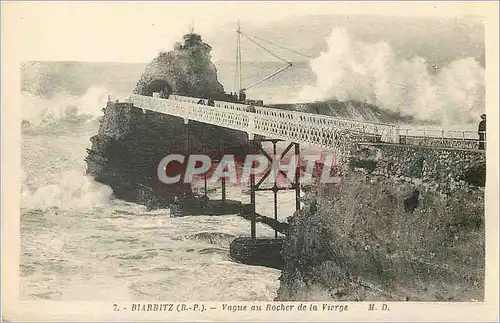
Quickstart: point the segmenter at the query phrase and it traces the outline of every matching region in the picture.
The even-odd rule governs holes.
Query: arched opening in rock
[[[172,94],[172,87],[167,81],[160,79],[156,79],[151,82],[147,87],[145,92],[144,95],[151,96],[155,93],[165,92],[168,95]]]

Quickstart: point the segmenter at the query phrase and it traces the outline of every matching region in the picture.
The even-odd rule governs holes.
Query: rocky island
[[[184,154],[210,153],[213,159],[220,158],[223,149],[225,153],[244,156],[248,150],[247,133],[192,121],[187,124],[180,118],[138,109],[127,103],[107,102],[98,133],[91,138],[92,146],[88,151],[87,161],[87,173],[98,181],[110,186],[118,198],[145,205],[151,208],[166,208],[173,202],[174,196],[178,198],[184,209],[196,208],[197,201],[190,184],[181,183],[173,185],[167,185],[159,181],[156,174],[158,165],[165,156],[175,153]],[[215,66],[210,60],[211,47],[202,41],[198,34],[186,34],[184,38],[184,44],[176,44],[173,51],[159,54],[146,68],[133,93],[151,96],[153,92],[159,92],[217,100],[229,100],[222,86],[217,79],[217,72]],[[172,169],[174,173],[181,169]]]

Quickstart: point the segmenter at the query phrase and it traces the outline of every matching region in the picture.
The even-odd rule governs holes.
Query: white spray
[[[454,61],[444,67],[436,74],[429,72],[430,64],[423,58],[417,56],[410,60],[400,58],[395,55],[390,45],[384,42],[370,44],[350,39],[344,29],[335,27],[327,40],[328,50],[312,61],[310,65],[316,76],[316,85],[304,87],[299,96],[300,101],[335,99],[343,101],[352,100],[367,102],[388,110],[411,116],[417,121],[433,121],[447,126],[474,123],[485,109],[484,96],[485,91],[484,70],[474,58],[465,58]]]
[[[101,87],[91,87],[81,96],[75,96],[62,92],[55,93],[50,99],[46,99],[26,91],[22,92],[21,100],[22,116],[22,120],[29,121],[32,126],[40,127],[48,125],[61,119],[74,117],[78,115],[86,115],[90,117],[96,117],[102,115],[101,109],[105,106],[107,99],[108,93],[106,89]]]
[[[84,211],[92,208],[107,205],[112,195],[111,188],[96,182],[90,177],[85,175],[85,163],[86,149],[91,145],[89,135],[96,132],[96,123],[84,121],[84,125],[76,123],[79,116],[87,116],[89,121],[93,121],[102,114],[101,109],[105,106],[107,98],[107,90],[99,87],[90,87],[82,96],[78,97],[59,92],[48,99],[37,96],[29,92],[22,92],[22,119],[30,122],[29,131],[23,132],[22,155],[22,207],[30,209],[43,209],[53,207],[66,210],[75,210]],[[84,134],[81,129],[88,129]],[[76,126],[84,127],[77,130]]]

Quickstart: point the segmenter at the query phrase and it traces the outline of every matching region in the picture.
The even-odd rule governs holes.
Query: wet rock
[[[192,121],[186,124],[179,118],[140,109],[127,103],[117,102],[109,102],[103,110],[105,115],[100,119],[99,133],[91,138],[92,146],[87,152],[87,173],[96,180],[111,187],[116,197],[127,201],[145,205],[150,209],[169,208],[176,197],[182,209],[193,208],[198,212],[202,209],[189,183],[183,183],[183,179],[176,184],[166,184],[160,181],[157,174],[160,161],[169,154],[207,154],[213,159],[219,159],[223,153],[235,155],[236,162],[244,159],[249,149],[246,133]],[[149,64],[140,79],[134,92],[143,95],[150,95],[154,92],[161,91],[187,96],[217,99],[226,99],[222,85],[217,81],[217,72],[214,65],[210,60],[210,46],[202,41],[199,35],[189,34],[184,37],[184,44],[178,44],[174,50],[168,53],[162,53]],[[170,176],[182,174],[186,163],[169,167]],[[185,214],[193,214],[190,210],[186,210]]]
[[[178,95],[205,98],[211,98],[217,100],[227,100],[228,98],[224,92],[224,87],[217,81],[217,71],[215,66],[211,61],[211,46],[203,42],[201,36],[193,33],[184,36],[184,44],[177,43],[173,51],[166,53],[160,53],[152,62],[147,65],[144,73],[138,82],[134,92],[138,94],[151,96],[153,92],[159,92],[165,90],[171,94],[174,93]]]
[[[283,239],[279,239],[261,238],[257,239],[245,238],[237,238],[230,243],[230,256],[235,260],[242,263],[250,265],[270,267],[272,268],[281,269],[284,265],[284,261],[281,252],[283,244]]]
[[[418,207],[419,203],[419,197],[420,193],[417,189],[413,188],[412,188],[406,193],[406,197],[404,199],[403,203],[405,212],[413,213],[414,210]]]
[[[380,300],[398,300],[429,301],[444,300],[465,301],[484,298],[484,284],[478,283],[484,281],[485,253],[484,228],[484,188],[458,178],[471,169],[481,169],[487,163],[483,152],[475,151],[431,149],[422,147],[375,146],[381,155],[373,172],[367,174],[364,169],[346,168],[339,185],[332,187],[318,185],[312,192],[316,192],[315,196],[303,200],[306,205],[289,220],[289,230],[283,246],[283,256],[285,260],[276,301]],[[425,172],[411,171],[415,164],[421,165]],[[356,150],[350,158],[366,158],[364,154],[356,155]],[[319,208],[314,211],[314,200]]]

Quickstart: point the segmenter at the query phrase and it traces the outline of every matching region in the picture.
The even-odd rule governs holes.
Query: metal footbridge
[[[281,141],[290,141],[289,145],[280,156],[281,160],[288,151],[296,156],[300,155],[299,145],[312,145],[328,150],[342,149],[344,143],[373,143],[393,145],[415,145],[445,149],[478,149],[478,134],[472,131],[447,131],[443,129],[437,129],[406,127],[390,124],[376,123],[322,115],[221,101],[215,101],[209,105],[204,104],[207,100],[170,94],[169,99],[133,94],[126,100],[130,104],[145,111],[151,111],[184,119],[186,126],[190,120],[246,132],[253,148],[256,134],[265,138],[257,140],[272,142],[274,155],[276,156],[276,142]],[[250,203],[243,207],[240,215],[251,222],[250,238],[256,240],[256,222],[261,222],[272,226],[275,230],[275,238],[278,238],[278,232],[283,224],[278,221],[278,190],[295,190],[295,210],[300,210],[301,188],[298,169],[293,179],[282,173],[286,180],[285,186],[276,184],[267,188],[264,180],[270,175],[271,169],[268,169],[260,179],[250,176]],[[257,191],[271,191],[274,195],[274,219],[256,213],[256,195]],[[226,203],[226,190],[225,179],[222,177],[222,203]],[[264,155],[272,162],[272,157],[263,149],[259,148]],[[206,193],[206,177],[205,179],[205,195]]]
[[[200,102],[200,98],[171,95],[168,99],[132,94],[127,101],[136,107],[141,109],[183,118],[186,124],[190,120],[246,132],[251,140],[257,135],[269,138],[275,138],[296,143],[312,145],[328,149],[337,149],[346,141],[387,143],[394,144],[408,144],[439,148],[470,149],[478,149],[478,132],[467,130],[448,130],[436,128],[422,128],[355,120],[345,118],[293,111],[221,101],[215,101],[213,106],[206,105]]]

